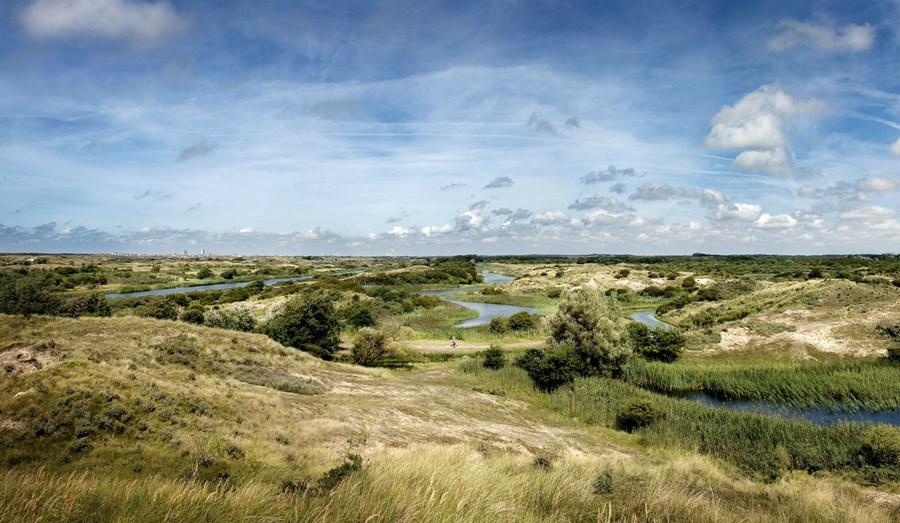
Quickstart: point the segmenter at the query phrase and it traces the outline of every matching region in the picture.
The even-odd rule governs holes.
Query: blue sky
[[[426,255],[468,253],[878,253],[900,251],[900,5],[896,0],[847,2],[495,1],[342,1],[14,0],[0,3],[0,252],[206,252],[256,254]]]

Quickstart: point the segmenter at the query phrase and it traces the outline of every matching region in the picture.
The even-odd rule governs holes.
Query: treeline
[[[365,285],[380,285],[384,286],[403,285],[450,284],[463,284],[480,283],[482,279],[475,264],[469,259],[455,258],[438,259],[429,266],[420,269],[412,268],[390,272],[366,273],[355,276],[352,281]]]

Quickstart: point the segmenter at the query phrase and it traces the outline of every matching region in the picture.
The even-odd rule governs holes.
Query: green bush
[[[893,347],[889,347],[887,350],[887,354],[886,358],[888,362],[900,364],[900,346]]]
[[[56,314],[61,304],[60,298],[52,292],[54,281],[51,276],[33,272],[20,277],[10,275],[4,276],[0,275],[0,312],[8,314],[21,314],[27,316],[33,314]]]
[[[492,345],[484,351],[484,357],[483,366],[488,369],[497,370],[502,369],[506,364],[506,355],[502,348],[496,345]]]
[[[204,322],[204,313],[203,309],[199,308],[189,308],[182,312],[180,317],[181,321],[198,325],[202,325]]]
[[[622,405],[616,415],[615,422],[616,428],[630,433],[636,430],[650,425],[662,418],[664,414],[654,402],[644,399],[636,399],[628,401]]]
[[[207,267],[203,267],[198,271],[197,275],[197,279],[207,279],[213,277],[213,274],[211,270]]]
[[[252,312],[248,307],[239,306],[223,309],[213,309],[205,313],[203,323],[209,327],[248,332],[254,329],[256,325],[256,320]]]
[[[354,301],[340,311],[340,315],[348,325],[358,328],[365,327],[371,327],[375,326],[377,322],[374,311],[371,304],[367,302]]]
[[[519,331],[531,330],[535,329],[536,325],[531,315],[527,312],[522,311],[511,315],[507,320],[507,325],[510,330]]]
[[[557,287],[553,287],[555,288],[550,288],[547,292],[547,297],[553,299],[559,298],[562,294],[562,290]]]
[[[508,326],[507,322],[504,318],[500,317],[495,317],[490,320],[489,329],[492,333],[499,334],[506,332]]]
[[[150,299],[142,305],[136,309],[137,315],[159,319],[177,320],[178,316],[178,307],[176,303],[168,298],[156,297]]]
[[[684,348],[685,338],[681,331],[673,328],[657,328],[651,329],[645,324],[638,322],[628,324],[628,332],[632,340],[635,352],[639,356],[648,360],[669,363],[676,361],[680,356]]]
[[[866,430],[863,439],[863,452],[868,462],[872,465],[878,467],[893,467],[900,466],[900,429],[887,425],[877,425]]]
[[[106,297],[98,292],[87,296],[80,296],[62,303],[59,309],[59,314],[72,317],[77,317],[85,314],[89,314],[99,316],[111,316],[111,309]]]
[[[562,386],[573,382],[579,370],[579,361],[571,347],[563,346],[552,349],[529,349],[516,361],[516,365],[525,370],[534,383],[536,388],[543,392],[552,392]]]
[[[310,352],[324,359],[331,359],[338,346],[340,330],[340,323],[334,308],[332,298],[327,292],[317,291],[293,298],[284,304],[283,308],[265,325],[265,333],[279,343]]]
[[[375,363],[380,359],[390,353],[390,340],[384,332],[368,327],[363,327],[358,333],[351,349],[351,358],[355,364],[367,366]]]

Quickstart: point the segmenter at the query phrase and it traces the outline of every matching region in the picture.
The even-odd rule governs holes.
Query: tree
[[[207,279],[212,277],[213,275],[212,271],[207,267],[203,267],[198,271],[197,275],[197,279]]]
[[[61,301],[51,290],[53,283],[52,279],[45,274],[41,274],[33,272],[20,277],[10,277],[0,279],[0,312],[8,314],[22,314],[26,316],[33,314],[55,314],[60,307]]]
[[[562,346],[552,349],[528,349],[514,364],[526,371],[538,390],[545,392],[553,392],[558,388],[574,381],[580,365],[570,346]]]
[[[319,291],[303,296],[298,296],[285,303],[283,307],[266,325],[265,331],[268,336],[282,344],[311,352],[325,359],[331,359],[338,346],[340,330],[340,324],[330,296],[323,292]]]
[[[587,376],[618,376],[632,354],[629,338],[624,324],[621,310],[615,298],[602,295],[597,289],[582,287],[567,292],[560,303],[558,311],[545,319],[545,326],[548,333],[548,344],[551,348],[569,344],[580,365],[580,373]]]
[[[364,327],[359,330],[351,350],[351,356],[355,364],[367,366],[374,364],[377,360],[390,353],[390,339],[384,332],[368,327]]]
[[[490,320],[489,328],[490,332],[497,334],[503,334],[507,329],[507,323],[505,319],[501,317],[495,317]]]

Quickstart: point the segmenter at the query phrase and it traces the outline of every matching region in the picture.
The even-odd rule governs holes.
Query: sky
[[[733,253],[826,254],[900,252],[900,1],[526,1],[6,0],[0,3],[0,252],[90,252],[338,255],[567,254],[612,253],[650,254]]]

